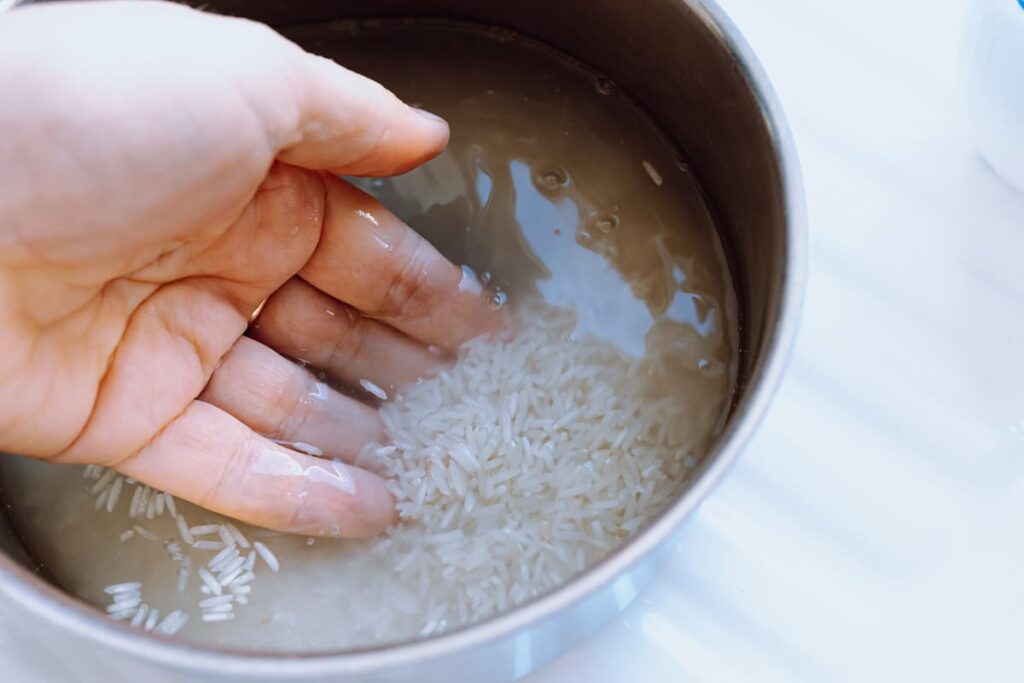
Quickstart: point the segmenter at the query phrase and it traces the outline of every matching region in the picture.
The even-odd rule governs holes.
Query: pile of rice
[[[401,522],[377,540],[348,543],[362,583],[343,607],[368,642],[435,634],[506,610],[561,584],[613,550],[659,513],[680,489],[701,452],[721,406],[705,406],[699,397],[681,396],[659,353],[631,359],[609,342],[574,336],[575,316],[563,310],[547,309],[523,319],[516,337],[506,341],[473,340],[462,349],[459,361],[449,370],[405,388],[380,408],[391,442],[365,448],[357,464],[382,474],[398,501]],[[232,576],[203,576],[203,625],[230,619],[228,605],[246,604],[250,596],[254,551],[243,554],[232,548],[250,545],[234,526],[205,544],[191,537],[182,519],[183,552],[174,553],[184,569],[229,563]],[[267,546],[259,544],[259,553],[273,570],[287,572]],[[197,550],[216,551],[214,560],[188,560]],[[354,577],[357,570],[346,563],[344,577]],[[140,621],[125,609],[118,616]]]
[[[385,476],[397,500],[402,522],[372,548],[392,569],[367,596],[389,600],[389,610],[379,603],[363,605],[374,612],[377,636],[399,631],[407,616],[417,615],[420,635],[429,635],[503,611],[559,585],[617,547],[667,505],[697,461],[693,453],[707,436],[707,427],[692,424],[707,412],[665,386],[659,354],[631,359],[609,342],[574,336],[575,316],[564,311],[552,309],[528,317],[514,340],[498,343],[477,339],[464,346],[460,360],[451,370],[406,388],[380,410],[392,443],[366,449],[359,463]]]

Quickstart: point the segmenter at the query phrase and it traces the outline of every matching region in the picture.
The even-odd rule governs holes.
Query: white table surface
[[[1024,321],[1024,197],[1003,184],[972,154],[960,108],[956,61],[968,3],[954,0],[720,0],[762,60],[790,119],[804,171],[810,222],[810,278],[801,332],[786,380],[763,426],[735,469],[688,522],[679,547],[650,590],[596,638],[529,679],[530,683],[821,680],[1024,680],[1024,431]]]
[[[973,155],[960,117],[955,65],[966,5],[957,0],[721,0],[761,58],[789,115],[804,169],[811,229],[810,279],[802,330],[787,378],[764,425],[736,468],[688,522],[678,547],[648,592],[592,640],[528,679],[530,683],[677,683],[694,680],[1007,680],[1024,678],[1024,431],[1023,353],[1024,325],[1024,196],[1009,189]],[[0,680],[40,681],[9,652]]]

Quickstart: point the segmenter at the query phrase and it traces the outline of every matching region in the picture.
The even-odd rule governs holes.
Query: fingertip
[[[273,444],[262,453],[261,460],[254,462],[255,473],[274,477],[284,494],[277,505],[263,509],[269,515],[265,526],[295,534],[339,538],[368,538],[379,534],[397,522],[398,514],[394,496],[388,491],[384,479],[369,471],[346,464],[339,460],[315,458]]]
[[[399,522],[399,516],[394,495],[389,491],[383,478],[372,472],[356,467],[343,465],[349,469],[358,489],[364,491],[362,495],[362,503],[357,510],[347,513],[348,527],[352,538],[376,536]]]
[[[381,84],[347,69],[328,59],[303,52],[296,70],[296,96],[299,113],[294,129],[275,136],[285,143],[280,145],[278,158],[309,169],[326,170],[339,175],[379,176],[403,173],[438,155],[448,143],[450,133],[448,123],[436,115],[409,106]]]
[[[398,514],[394,497],[386,488],[384,480],[374,473],[336,461],[327,461],[321,466],[310,467],[307,471],[309,494],[307,502],[284,530],[297,534],[350,539],[367,538],[378,535],[398,521]],[[340,490],[336,483],[337,477],[351,485],[350,491]]]
[[[441,117],[427,110],[414,106],[410,106],[411,111],[433,123],[442,124],[446,129],[449,128],[447,121]]]
[[[450,139],[450,128],[445,120],[427,111],[409,106],[390,94],[404,113],[394,117],[394,122],[388,123],[385,132],[380,136],[372,149],[363,157],[333,169],[336,174],[360,177],[373,176],[392,176],[407,172],[438,156],[447,146]]]
[[[342,180],[335,178],[327,182],[328,216],[317,249],[298,274],[303,280],[328,295],[345,302],[365,316],[391,326],[424,345],[441,347],[450,353],[471,339],[500,330],[506,325],[506,295],[499,290],[491,291],[470,268],[456,266],[420,235],[372,197]]]
[[[409,110],[418,117],[419,123],[423,128],[423,134],[426,139],[431,140],[427,147],[427,151],[431,158],[442,152],[449,144],[451,131],[449,123],[443,118],[429,111],[416,107],[409,106]]]
[[[417,117],[419,125],[423,128],[424,138],[432,141],[427,148],[436,154],[441,152],[447,145],[450,139],[450,125],[445,119],[430,111],[416,107],[405,105],[411,113]]]
[[[236,418],[219,408],[203,401],[196,401],[151,443],[132,457],[118,464],[117,471],[208,509],[254,525],[291,533],[342,538],[366,538],[380,533],[397,521],[395,500],[381,477],[361,468],[346,465],[339,460],[315,457],[289,449],[255,433]]]

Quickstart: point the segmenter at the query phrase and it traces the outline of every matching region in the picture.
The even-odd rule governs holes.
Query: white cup
[[[1024,193],[1024,0],[973,0],[961,58],[961,72],[966,100],[968,117],[973,143],[980,154],[996,172]]]

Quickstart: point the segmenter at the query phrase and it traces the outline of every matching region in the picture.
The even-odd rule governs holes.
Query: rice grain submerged
[[[512,341],[473,340],[464,347],[454,368],[401,390],[380,412],[392,443],[365,449],[358,463],[383,475],[398,501],[401,522],[371,548],[386,569],[374,575],[363,607],[379,638],[440,633],[462,623],[480,620],[544,593],[603,557],[660,512],[679,490],[695,460],[685,456],[702,448],[712,426],[696,400],[672,395],[659,371],[659,353],[631,359],[607,341],[574,337],[575,317],[565,311],[547,309],[530,317]]]
[[[261,560],[272,573],[275,597],[256,597],[261,610],[290,622],[303,614],[305,579],[311,572],[338,579],[338,600],[348,609],[351,645],[434,635],[517,606],[563,583],[617,547],[662,510],[683,485],[711,435],[717,410],[699,395],[682,396],[663,367],[665,352],[650,348],[641,359],[627,356],[611,343],[575,334],[575,315],[547,307],[523,319],[514,338],[502,341],[475,339],[463,347],[455,366],[400,390],[379,409],[390,443],[366,447],[356,463],[380,474],[396,498],[401,521],[379,539],[336,543],[330,551],[313,553],[307,544],[255,529],[249,534],[267,541],[249,541],[238,527],[223,520],[190,526],[171,496],[147,489],[126,505],[129,515],[160,499],[182,541],[170,539],[155,547],[177,564],[174,587],[148,586],[162,599],[184,592],[196,566],[196,628],[224,628],[251,599],[256,565]],[[110,616],[168,636],[186,627],[189,615],[180,608],[160,620],[152,599],[144,603],[138,581],[108,586]],[[90,491],[106,502],[130,481],[93,469],[86,473]],[[151,531],[136,523],[121,539],[159,540]],[[287,569],[267,542],[287,552]]]

